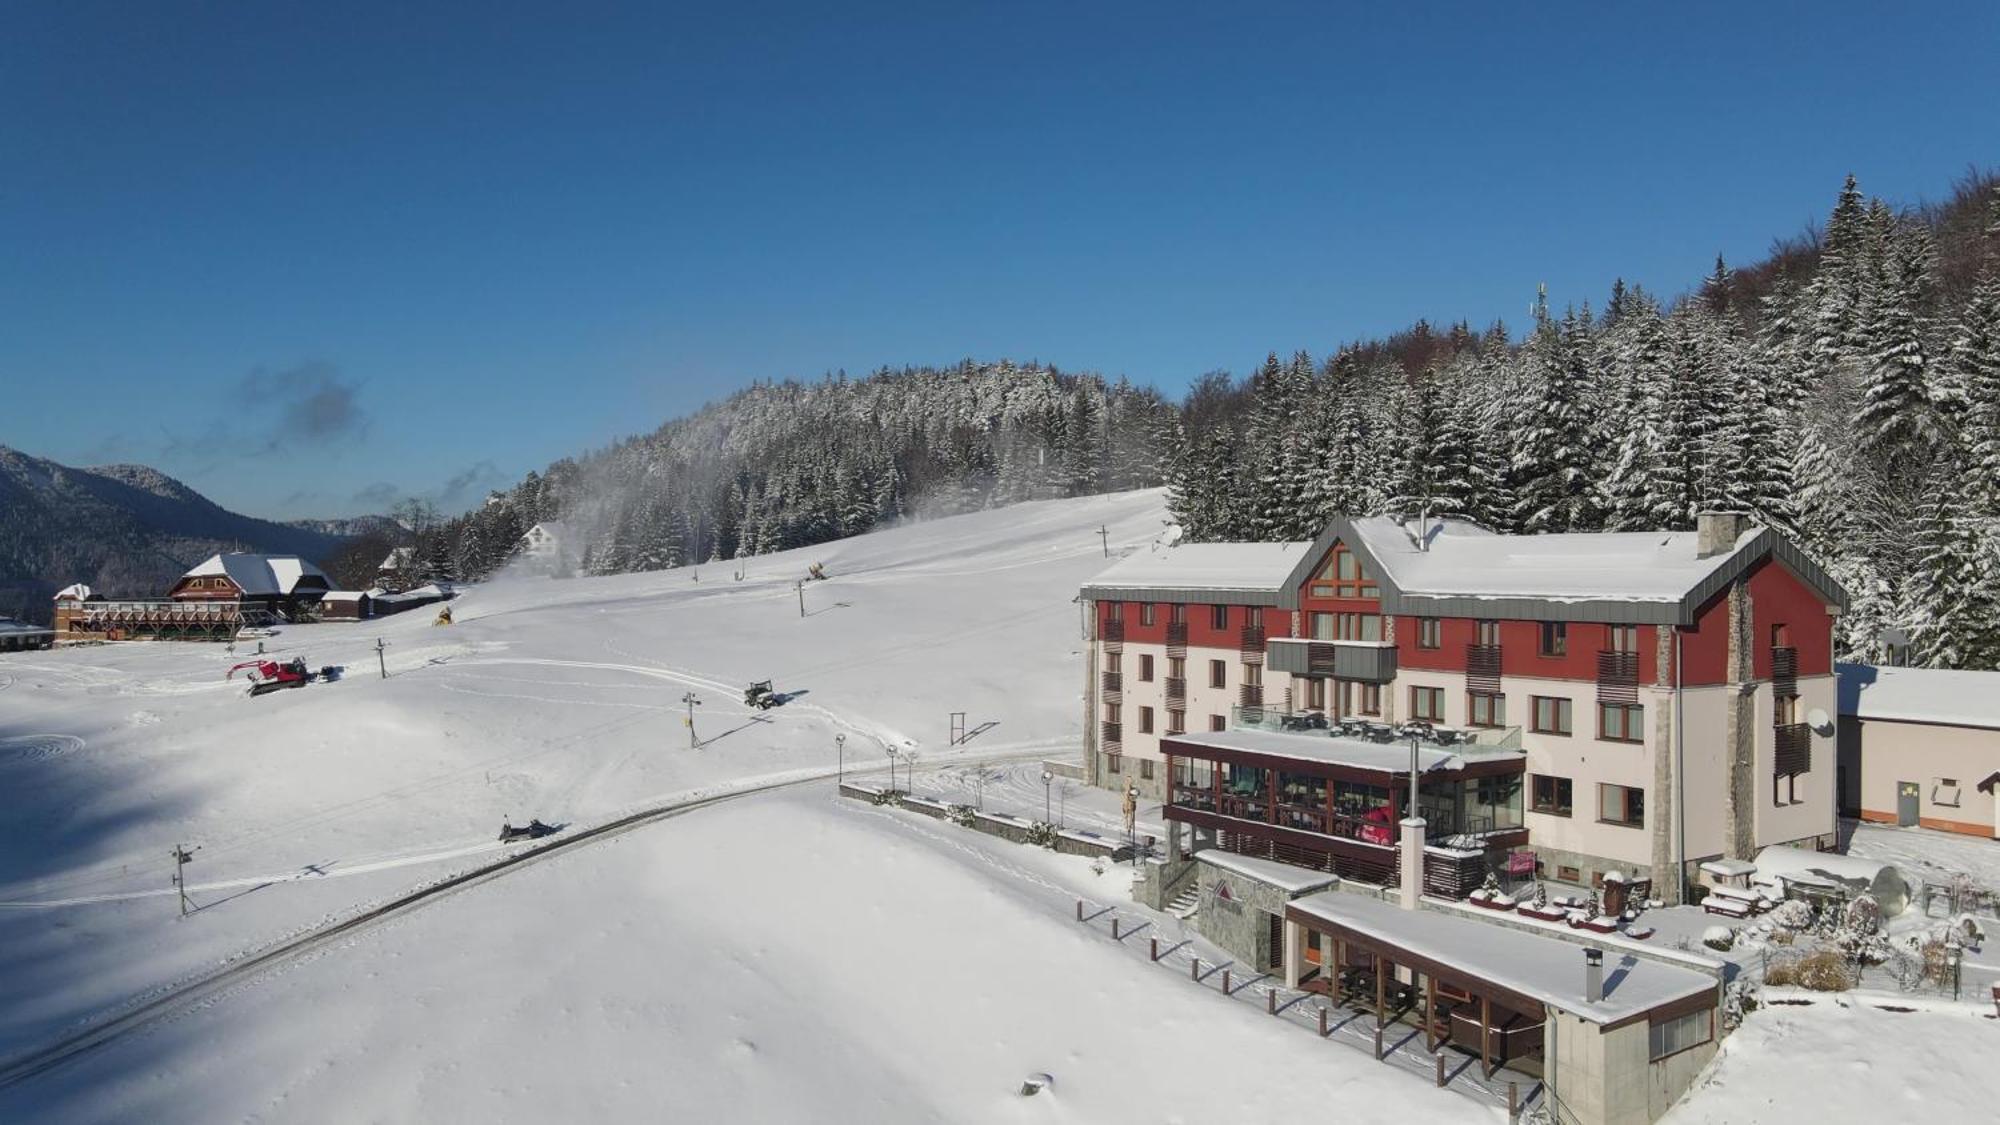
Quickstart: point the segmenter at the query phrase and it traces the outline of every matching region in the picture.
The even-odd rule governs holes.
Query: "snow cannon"
[[[434,621],[434,626],[440,626],[451,625],[453,622],[453,616],[450,608],[448,605],[441,608]]]

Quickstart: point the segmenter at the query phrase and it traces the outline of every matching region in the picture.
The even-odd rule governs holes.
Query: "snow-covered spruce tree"
[[[1592,530],[1602,526],[1604,511],[1599,485],[1596,422],[1587,405],[1594,396],[1592,343],[1586,315],[1568,314],[1560,328],[1546,324],[1526,346],[1540,386],[1535,408],[1515,437],[1513,468],[1517,482],[1516,521],[1528,533]]]
[[[1970,512],[1963,474],[1949,460],[1930,476],[1931,496],[1916,527],[1916,565],[1910,576],[1907,604],[1913,642],[1925,665],[1946,668],[1992,668],[2000,665],[2000,592],[1996,592],[1996,544],[1991,522]]]
[[[2000,272],[1988,269],[1960,313],[1952,337],[1947,362],[1968,403],[1958,435],[1968,475],[1967,490],[1975,510],[1988,519],[2000,519]]]

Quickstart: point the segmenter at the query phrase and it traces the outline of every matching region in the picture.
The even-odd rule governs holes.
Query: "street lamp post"
[[[1045,823],[1051,822],[1052,790],[1053,772],[1046,769],[1042,773],[1045,789]]]
[[[844,749],[845,733],[836,733],[837,762],[837,784],[844,784]]]

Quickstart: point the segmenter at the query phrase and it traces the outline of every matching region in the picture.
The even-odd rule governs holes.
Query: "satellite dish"
[[[1833,722],[1829,715],[1821,708],[1811,708],[1807,714],[1807,723],[1815,732],[1824,736],[1833,733]]]

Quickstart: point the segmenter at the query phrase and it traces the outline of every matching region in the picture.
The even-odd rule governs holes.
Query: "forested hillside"
[[[1543,297],[1525,329],[1416,326],[1389,339],[1340,346],[1327,359],[1273,353],[1247,380],[1212,373],[1172,405],[1151,389],[1002,362],[758,386],[643,437],[547,469],[465,517],[418,529],[421,555],[439,577],[478,577],[504,562],[529,524],[565,519],[594,572],[643,570],[802,546],[912,516],[1171,482],[1173,508],[1192,539],[1308,539],[1334,514],[1429,510],[1520,532],[1689,527],[1703,508],[1744,509],[1794,533],[1855,595],[1842,632],[1850,652],[1872,655],[1885,626],[1907,628],[1923,661],[1953,667],[2000,667],[2000,229],[2000,183],[1975,174],[1944,204],[1900,210],[1845,184],[1824,227],[1778,246],[1767,260],[1735,271],[1723,262],[1693,291],[1670,301],[1621,282],[1602,304],[1551,309]]]

